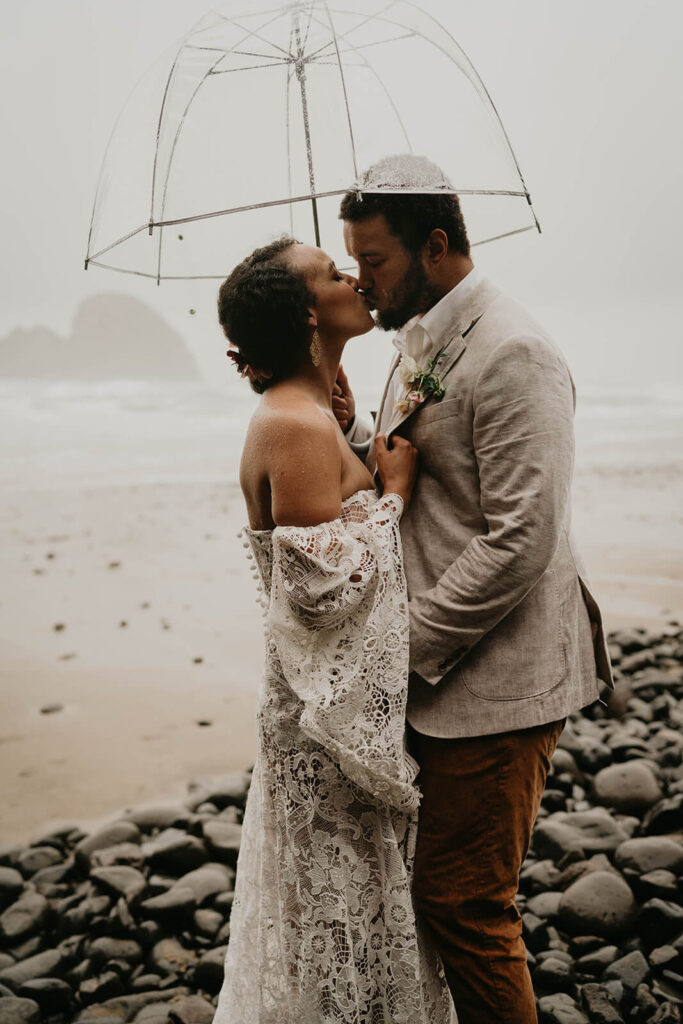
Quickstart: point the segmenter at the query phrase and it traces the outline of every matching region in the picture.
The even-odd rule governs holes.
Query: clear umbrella
[[[207,14],[144,78],[133,92],[112,133],[96,192],[86,263],[157,279],[222,278],[250,249],[285,231],[340,255],[339,198],[370,164],[391,153],[420,153],[441,166],[462,201],[473,244],[538,227],[530,197],[502,122],[482,81],[458,43],[429,14],[405,0],[299,0],[282,4],[266,0],[234,0]],[[397,180],[394,191],[406,188]]]

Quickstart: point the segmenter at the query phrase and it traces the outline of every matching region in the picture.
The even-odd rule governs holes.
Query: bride
[[[325,252],[285,237],[253,253],[232,272],[219,291],[219,319],[232,346],[228,354],[263,398],[249,425],[239,474],[250,523],[244,531],[265,590],[266,669],[258,710],[259,748],[245,813],[224,979],[213,1024],[448,1024],[452,1007],[440,964],[415,919],[409,891],[420,795],[414,785],[417,766],[404,750],[404,718],[408,671],[408,611],[398,523],[414,486],[417,453],[408,441],[396,437],[391,451],[381,435],[375,443],[384,496],[378,496],[368,470],[348,447],[332,411],[332,390],[345,342],[373,328],[369,308],[352,277],[339,273]]]

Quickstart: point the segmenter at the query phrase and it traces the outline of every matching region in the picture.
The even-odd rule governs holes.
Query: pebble
[[[123,895],[128,903],[135,900],[147,889],[147,880],[142,872],[132,867],[124,866],[111,866],[113,867],[94,868],[89,876],[104,888],[116,896]]]
[[[40,1024],[40,1007],[34,1000],[9,996],[11,997],[0,997],[0,1024]]]
[[[630,812],[640,812],[648,810],[662,798],[662,790],[652,770],[641,761],[629,761],[622,764],[611,765],[600,770],[594,778],[593,783],[595,797],[597,802],[608,806],[617,811]]]
[[[47,900],[43,895],[31,890],[27,890],[3,912],[0,918],[0,937],[5,945],[12,945],[40,930],[45,924],[49,915],[50,908]]]
[[[614,859],[615,864],[620,870],[631,869],[640,874],[646,874],[653,871],[662,869],[676,873],[683,871],[683,845],[676,840],[665,837],[639,837],[627,840],[616,849]]]
[[[606,969],[603,976],[605,980],[614,979],[620,981],[625,988],[634,990],[650,976],[650,966],[641,951],[635,949],[634,951],[615,961]]]
[[[588,873],[573,883],[562,895],[559,906],[559,922],[572,934],[586,934],[610,937],[623,935],[634,923],[637,906],[632,892],[626,881],[613,872],[597,871]]]

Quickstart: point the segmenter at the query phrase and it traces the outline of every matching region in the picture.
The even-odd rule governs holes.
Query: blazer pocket
[[[477,698],[493,701],[523,700],[547,693],[560,683],[567,673],[567,660],[562,628],[562,608],[556,573],[550,568],[520,603],[477,644],[461,663],[460,674],[465,687]]]
[[[435,422],[442,419],[459,414],[462,407],[462,397],[458,396],[448,399],[444,399],[439,402],[432,401],[418,412],[418,423],[423,426],[430,425]]]

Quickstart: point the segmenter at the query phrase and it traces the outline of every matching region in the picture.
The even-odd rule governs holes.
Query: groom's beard
[[[414,257],[404,276],[399,280],[392,290],[387,307],[382,310],[376,310],[376,324],[381,329],[387,331],[400,329],[407,321],[419,313],[426,312],[438,299],[438,294],[430,284],[425,270],[419,258]]]

